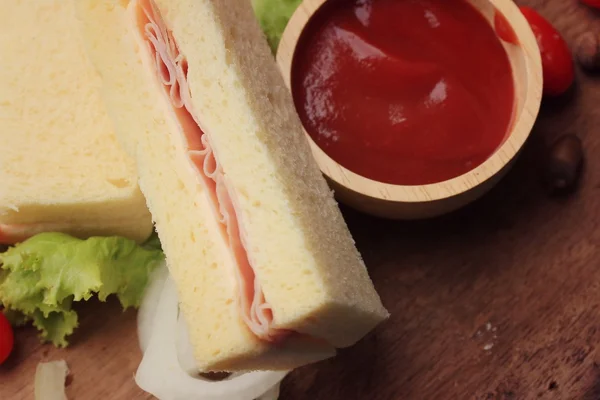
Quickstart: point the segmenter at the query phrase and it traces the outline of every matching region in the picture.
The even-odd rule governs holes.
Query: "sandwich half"
[[[198,368],[202,371],[287,370],[332,356],[337,348],[351,346],[388,317],[334,199],[313,158],[291,98],[247,0],[76,0],[89,55],[104,80],[103,95],[118,134],[136,159],[140,185],[154,219],[171,274],[177,286],[181,310],[186,321]]]
[[[1,0],[0,24],[2,28],[0,35],[0,140],[2,147],[0,154],[0,244],[13,244],[41,232],[61,232],[80,237],[117,235],[140,241],[145,240],[152,233],[152,219],[138,185],[135,164],[118,143],[99,92],[101,81],[92,65],[86,57],[73,2],[58,0]]]

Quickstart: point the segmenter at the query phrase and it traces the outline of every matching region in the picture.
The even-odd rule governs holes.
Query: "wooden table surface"
[[[345,214],[382,299],[393,315],[391,319],[353,348],[342,351],[334,359],[294,371],[283,383],[281,400],[312,399],[414,399],[418,400],[473,399],[600,399],[600,80],[578,72],[578,85],[568,100],[545,103],[532,136],[515,168],[490,194],[466,209],[434,221],[405,223],[378,220],[345,209]],[[0,368],[0,400],[32,399],[35,366],[41,360],[66,359],[74,376],[68,388],[69,400],[132,400],[152,398],[137,389],[132,378],[141,356],[137,343],[134,312],[120,313],[117,303],[84,305],[82,325],[73,338],[73,346],[64,351],[38,344],[33,330],[17,330],[18,350],[7,365]],[[560,199],[548,197],[539,183],[539,160],[543,147],[560,133],[577,133],[584,141],[588,162],[580,190],[573,196]],[[577,0],[532,0],[519,2],[534,6],[557,26],[571,44],[583,31],[600,28],[600,15],[579,5]]]

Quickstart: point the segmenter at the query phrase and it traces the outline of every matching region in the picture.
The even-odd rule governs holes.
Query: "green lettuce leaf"
[[[73,333],[75,328],[78,326],[78,317],[76,312],[72,310],[64,310],[62,311],[52,312],[45,316],[43,312],[39,311],[34,312],[30,317],[34,326],[40,331],[40,338],[45,342],[49,342],[58,347],[66,347],[68,344],[67,337]]]
[[[0,301],[11,320],[20,323],[31,321],[40,332],[41,339],[63,348],[68,344],[66,339],[78,325],[77,313],[71,309],[73,301],[87,300],[96,293],[103,302],[110,295],[116,295],[123,308],[138,307],[145,287],[151,274],[163,259],[163,254],[155,243],[149,246],[139,246],[133,241],[119,237],[95,237],[83,240],[59,233],[41,233],[0,254]]]
[[[147,239],[143,246],[144,247],[151,250],[157,250],[162,251],[162,249],[160,241],[157,233],[154,231],[151,236]]]
[[[252,0],[252,4],[254,9],[255,14],[268,41],[274,54],[276,53],[281,37],[289,20],[296,9],[302,2],[302,0]]]

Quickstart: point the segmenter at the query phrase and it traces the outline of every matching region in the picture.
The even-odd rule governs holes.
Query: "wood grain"
[[[295,371],[283,384],[282,399],[477,399],[600,399],[600,80],[579,74],[579,86],[565,99],[544,104],[539,120],[522,157],[504,180],[482,200],[456,214],[433,221],[417,223],[390,223],[351,213],[346,215],[384,301],[392,313],[392,319],[358,346],[343,352],[334,360]],[[580,191],[574,196],[564,199],[550,199],[539,184],[540,157],[544,147],[558,135],[567,132],[578,133],[585,143],[587,165]],[[521,1],[535,7],[553,22],[571,44],[585,29],[599,29],[600,18],[574,1]]]
[[[141,352],[137,341],[135,311],[122,312],[119,303],[113,299],[104,304],[93,300],[77,308],[80,318],[80,326],[72,338],[70,347],[66,349],[57,349],[49,345],[41,345],[34,330],[25,328],[15,330],[17,346],[15,352],[5,365],[0,366],[0,400],[33,400],[33,385],[36,367],[39,362],[63,359],[67,361],[71,373],[68,382],[67,393],[69,400],[138,400],[154,398],[138,389],[133,380],[133,375],[141,359]]]
[[[392,313],[392,318],[355,347],[342,351],[335,359],[296,370],[283,382],[281,400],[312,399],[343,400],[362,399],[443,400],[462,399],[561,399],[600,400],[600,78],[578,75],[579,84],[567,99],[545,103],[535,129],[518,163],[500,184],[481,200],[464,210],[433,221],[404,223],[383,221],[346,210],[345,214],[385,304]],[[62,351],[39,345],[32,330],[18,330],[19,350],[8,365],[0,368],[0,399],[32,399],[34,369],[39,360],[66,358],[74,374],[69,390],[70,400],[134,400],[151,398],[136,388],[133,377],[140,355],[136,340],[134,313],[121,313],[116,304],[90,304],[80,315],[85,315],[72,348]],[[541,150],[558,135],[569,132],[578,134],[583,139],[588,160],[580,190],[572,197],[556,199],[548,197],[538,182]],[[600,15],[584,8],[575,0],[532,0],[523,2],[536,7],[557,26],[571,44],[586,29],[600,29]]]

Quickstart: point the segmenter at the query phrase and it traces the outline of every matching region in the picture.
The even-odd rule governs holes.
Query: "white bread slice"
[[[169,104],[165,100],[154,73],[143,64],[146,49],[136,42],[126,8],[130,2],[115,0],[77,0],[90,56],[104,78],[106,103],[116,123],[117,134],[125,136],[135,150],[141,186],[155,220],[170,270],[178,288],[182,310],[187,321],[199,368],[205,370],[288,369],[330,356],[334,348],[352,345],[388,316],[373,286],[339,210],[312,156],[291,99],[248,2],[233,0],[159,0],[156,4],[188,62],[188,78],[195,110],[211,130],[214,147],[224,171],[238,195],[242,222],[246,229],[248,252],[255,262],[254,269],[273,312],[275,327],[295,331],[323,341],[315,341],[293,336],[277,347],[258,340],[243,323],[235,303],[236,286],[231,271],[233,266],[217,227],[206,193],[188,163]]]
[[[1,0],[0,31],[0,139],[3,148],[0,154],[0,241],[9,241],[23,232],[32,234],[43,231],[60,231],[81,237],[119,235],[142,242],[152,233],[152,221],[143,196],[137,184],[137,175],[133,159],[126,154],[116,140],[112,126],[99,93],[100,79],[86,56],[76,17],[74,4],[70,1],[54,0]]]

